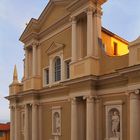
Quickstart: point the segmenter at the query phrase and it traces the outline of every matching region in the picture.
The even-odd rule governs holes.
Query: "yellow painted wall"
[[[103,43],[105,46],[105,48],[107,55],[112,56],[114,56],[114,42],[116,42],[118,47],[118,54],[117,52],[118,56],[124,55],[129,53],[128,46],[129,45],[124,42],[118,39],[117,38],[110,35],[102,31],[102,39]]]

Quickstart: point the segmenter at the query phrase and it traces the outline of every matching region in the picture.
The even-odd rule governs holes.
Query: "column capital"
[[[76,105],[76,101],[77,101],[76,97],[71,98],[69,99],[73,105]]]
[[[96,103],[100,103],[101,99],[101,97],[97,96],[95,97],[94,98]]]
[[[38,107],[39,105],[39,103],[34,103],[30,104],[32,107]]]
[[[21,106],[20,105],[16,105],[13,107],[17,110],[20,109]]]
[[[75,16],[71,16],[73,17],[70,17],[70,22],[71,20],[72,24],[76,24],[77,22],[77,20]]]
[[[88,102],[86,103],[93,103],[95,99],[95,96],[85,96],[82,98]]]
[[[99,8],[97,8],[94,12],[94,16],[96,16],[101,17],[103,14],[102,10]]]
[[[11,105],[10,104],[9,109],[15,109],[15,105]]]
[[[87,10],[86,11],[87,15],[91,15],[96,11],[94,7],[89,7],[85,9]]]
[[[131,95],[130,96],[131,101],[132,99],[139,100],[140,100],[140,89],[133,89],[135,90],[127,91],[127,94]]]
[[[38,41],[34,41],[31,45],[31,46],[37,48],[35,47],[39,46],[40,43]]]
[[[30,104],[25,104],[23,105],[25,109],[29,107],[27,106]]]

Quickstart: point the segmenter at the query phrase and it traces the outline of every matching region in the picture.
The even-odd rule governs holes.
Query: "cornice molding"
[[[30,40],[41,40],[39,39],[43,40],[44,38],[45,37],[50,35],[51,33],[52,32],[53,32],[63,26],[70,22],[69,19],[70,15],[68,14],[65,15],[56,21],[48,27],[41,32],[32,32],[26,36],[24,36],[26,37],[22,39],[22,43],[23,41],[26,45],[26,42],[30,42]]]
[[[38,99],[43,96],[49,95],[51,94],[62,93],[62,91],[69,91],[69,85],[70,87],[71,88],[77,84],[77,85],[84,82],[91,82],[86,84],[88,84],[94,89],[99,92],[104,90],[116,88],[122,87],[126,87],[126,90],[130,90],[128,89],[135,91],[133,90],[138,89],[139,85],[136,84],[138,83],[129,83],[129,72],[133,72],[131,73],[135,75],[136,71],[139,71],[140,69],[140,65],[136,65],[138,66],[134,66],[122,69],[117,71],[117,72],[100,76],[91,75],[65,81],[61,82],[60,85],[52,87],[44,88],[43,88],[40,90],[34,90],[24,91],[19,93],[15,95],[11,95],[5,98],[11,101],[17,101],[18,103],[18,99],[22,98],[31,97],[31,99]],[[136,86],[129,88],[130,86],[134,86],[132,85],[136,85]],[[114,85],[113,87],[110,85]]]
[[[120,69],[116,70],[119,74],[130,74],[131,73],[135,75],[135,72],[139,72],[140,70],[140,64],[132,66],[131,66]]]
[[[65,1],[67,0],[50,0],[46,7],[45,7],[43,11],[40,15],[38,19],[36,19],[32,18],[23,32],[19,40],[24,43],[25,38],[27,38],[26,34],[29,30],[29,29],[37,31],[35,33],[39,32],[39,31],[42,26],[42,25],[46,19],[46,17],[50,12],[52,8],[56,5],[69,5],[67,4],[71,1],[69,0]]]

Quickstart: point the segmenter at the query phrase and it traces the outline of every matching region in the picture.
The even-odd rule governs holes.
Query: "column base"
[[[109,140],[120,140],[120,139],[116,137],[111,137],[113,138],[109,138]]]

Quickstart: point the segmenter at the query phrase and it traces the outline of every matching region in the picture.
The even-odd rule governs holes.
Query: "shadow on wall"
[[[103,47],[103,43],[102,45],[100,41],[99,40],[100,52],[100,57],[101,55],[100,60],[100,66],[101,66],[100,70],[101,74],[105,74],[113,72],[115,72],[116,69],[120,69],[123,68],[128,67],[129,63],[129,54],[124,55],[120,56],[111,56],[107,55]]]

